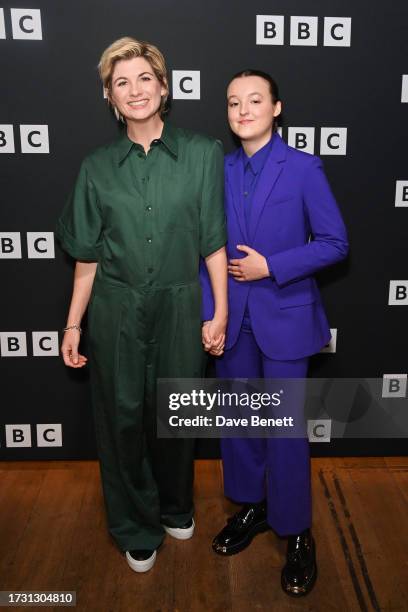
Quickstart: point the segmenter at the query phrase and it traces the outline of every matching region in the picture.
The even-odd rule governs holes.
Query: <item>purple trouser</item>
[[[244,438],[221,439],[221,444],[224,478],[224,488],[226,496],[238,502],[258,502],[267,498],[268,524],[281,536],[296,534],[311,526],[310,448],[307,438],[275,438],[258,439]],[[307,374],[308,357],[290,361],[271,360],[261,352],[248,325],[244,324],[235,345],[216,361],[216,370],[218,378],[305,378]],[[291,415],[303,415],[303,401],[297,406],[291,406]]]

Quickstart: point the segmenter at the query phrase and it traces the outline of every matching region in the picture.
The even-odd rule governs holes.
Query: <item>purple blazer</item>
[[[319,158],[290,147],[275,132],[271,149],[253,195],[249,228],[246,227],[242,197],[244,170],[239,149],[225,157],[225,206],[228,232],[227,253],[228,259],[246,256],[235,248],[238,244],[250,246],[266,257],[272,277],[255,281],[239,282],[229,275],[228,287],[229,297],[229,315],[226,343],[226,351],[237,341],[247,303],[253,332],[260,349],[271,359],[294,360],[316,353],[330,341],[330,330],[314,276],[316,272],[344,258],[348,251],[346,230],[338,207],[329,185]],[[202,320],[212,319],[214,310],[213,297],[205,264],[201,264],[200,274],[203,296]]]

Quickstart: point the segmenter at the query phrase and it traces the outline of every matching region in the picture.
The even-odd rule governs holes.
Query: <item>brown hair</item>
[[[279,101],[281,101],[279,94],[279,89],[277,84],[275,80],[267,73],[263,71],[254,69],[247,69],[239,72],[234,75],[230,80],[229,84],[234,80],[238,78],[252,76],[257,76],[263,79],[268,83],[273,104],[275,104]],[[276,117],[273,123],[273,130],[276,131],[279,123],[283,120],[280,114],[278,117]]]

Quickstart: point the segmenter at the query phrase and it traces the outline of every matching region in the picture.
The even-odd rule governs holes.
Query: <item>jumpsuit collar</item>
[[[164,121],[163,131],[160,138],[153,142],[158,144],[162,143],[169,152],[177,159],[178,154],[178,150],[176,130],[168,121]],[[123,133],[117,141],[118,162],[119,166],[125,159],[133,147],[136,143],[129,139],[125,128]]]

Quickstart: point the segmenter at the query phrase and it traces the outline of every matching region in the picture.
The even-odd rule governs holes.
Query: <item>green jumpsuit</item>
[[[77,260],[98,263],[88,311],[92,400],[103,489],[109,530],[120,550],[156,549],[164,537],[163,524],[179,528],[192,517],[193,460],[194,440],[165,440],[156,438],[155,386],[157,377],[199,377],[203,375],[204,357],[201,341],[201,290],[199,282],[199,257],[206,257],[223,246],[226,241],[223,201],[223,155],[220,143],[204,136],[177,128],[166,122],[161,138],[152,142],[148,155],[125,134],[112,144],[99,148],[84,159],[73,191],[58,222],[56,234],[62,248]]]

